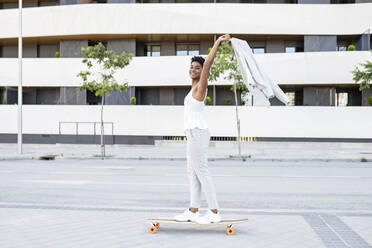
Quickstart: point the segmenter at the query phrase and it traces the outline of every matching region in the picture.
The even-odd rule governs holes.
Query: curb
[[[316,158],[241,158],[228,156],[226,157],[208,158],[208,161],[232,161],[255,162],[350,162],[371,163],[372,161],[362,162],[360,158],[332,158],[328,159]],[[55,159],[62,160],[84,159],[91,160],[101,160],[101,157],[97,156],[98,155],[92,156],[90,155],[84,156],[85,155],[71,156],[49,155],[42,155],[24,156],[4,157],[0,157],[0,161],[9,161],[40,160],[44,160],[40,157],[54,157]],[[115,159],[130,160],[156,160],[179,161],[186,161],[186,157],[180,157],[176,158],[168,157],[143,157],[139,156],[133,157],[125,157],[109,155],[105,157],[105,160]]]

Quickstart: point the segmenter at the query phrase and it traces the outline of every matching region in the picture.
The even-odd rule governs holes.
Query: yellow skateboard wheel
[[[234,235],[235,232],[233,228],[229,228],[228,226],[226,233],[228,233],[226,234],[230,236]]]
[[[149,228],[149,232],[152,234],[155,234],[157,229],[156,227],[152,226]]]

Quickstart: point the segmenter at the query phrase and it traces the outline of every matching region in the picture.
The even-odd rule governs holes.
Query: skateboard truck
[[[231,236],[234,235],[235,232],[232,223],[231,225],[227,225],[227,230],[226,231],[227,235]]]

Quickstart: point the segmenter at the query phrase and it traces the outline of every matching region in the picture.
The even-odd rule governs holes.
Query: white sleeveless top
[[[184,100],[184,130],[196,128],[203,129],[208,129],[208,127],[203,111],[205,106],[204,102],[206,98],[208,90],[209,89],[206,89],[206,93],[203,101],[199,101],[195,99],[192,95],[192,91],[193,89],[192,87],[190,91],[187,95]]]

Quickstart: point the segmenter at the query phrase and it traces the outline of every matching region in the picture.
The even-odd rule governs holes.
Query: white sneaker
[[[214,213],[210,210],[208,210],[207,214],[203,216],[196,219],[195,222],[199,224],[205,224],[216,223],[221,221],[221,217],[219,213],[216,214]]]
[[[174,218],[175,220],[184,222],[189,221],[195,221],[198,217],[199,219],[199,212],[194,213],[192,212],[188,209],[186,211],[181,214],[175,216]]]

